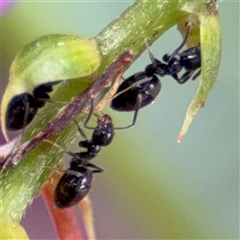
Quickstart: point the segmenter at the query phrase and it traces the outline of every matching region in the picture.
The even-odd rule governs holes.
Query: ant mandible
[[[85,140],[79,142],[79,146],[87,149],[86,151],[74,153],[69,151],[64,151],[72,157],[70,164],[70,168],[66,170],[64,174],[60,179],[56,187],[54,194],[54,201],[57,208],[65,208],[73,206],[83,199],[88,193],[91,188],[92,180],[92,173],[98,173],[103,171],[103,169],[90,162],[100,151],[102,146],[107,146],[112,142],[114,135],[114,130],[112,122],[110,116],[106,114],[101,117],[98,116],[98,124],[95,128],[87,126],[93,111],[93,103],[88,116],[84,124],[84,128],[93,129],[92,137],[89,141],[81,128],[74,119],[74,121],[77,126],[78,131]]]
[[[129,128],[135,125],[139,109],[143,108],[153,102],[158,95],[161,89],[161,84],[160,80],[157,76],[163,77],[167,75],[171,76],[180,84],[182,84],[189,80],[193,74],[197,69],[201,67],[201,54],[199,46],[190,48],[180,53],[179,52],[185,44],[190,34],[191,28],[192,26],[190,22],[187,26],[187,31],[183,41],[179,47],[170,55],[166,54],[162,57],[164,62],[162,62],[154,57],[149,48],[148,49],[149,56],[152,63],[146,66],[145,71],[139,72],[131,76],[122,82],[118,88],[111,102],[111,108],[117,111],[134,111],[133,119],[131,124],[124,128]],[[178,74],[183,68],[187,71],[179,78]],[[200,70],[192,78],[194,81],[200,74]]]

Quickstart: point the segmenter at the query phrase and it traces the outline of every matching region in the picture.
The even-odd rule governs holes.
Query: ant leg
[[[103,169],[94,164],[90,163],[89,163],[85,166],[90,167],[96,170],[92,170],[92,173],[99,173],[105,171]]]
[[[165,54],[163,57],[163,59],[168,60],[167,62],[171,61],[172,57],[173,59],[177,53],[182,49],[190,35],[190,33],[192,26],[191,22],[188,22],[187,25],[187,30],[184,38],[182,43],[181,43],[179,47],[176,48],[174,52],[170,55]]]
[[[182,77],[180,79],[177,74],[177,73],[171,75],[177,82],[179,84],[184,84],[187,80],[188,82],[189,78],[191,78],[193,72],[191,71],[192,72],[188,72],[184,73]]]
[[[142,101],[142,95],[138,94],[138,97],[136,106],[133,119],[132,124],[125,128],[129,128],[134,126],[136,122],[138,114],[138,112],[140,108]]]
[[[177,82],[177,83],[181,84],[180,80],[177,74],[175,73],[171,75]]]
[[[201,68],[192,78],[192,80],[194,80],[199,77],[201,73]]]
[[[123,127],[114,127],[114,130],[121,130],[128,129],[134,126],[136,122],[138,114],[141,104],[142,100],[142,96],[139,94],[138,93],[137,100],[137,101],[134,114],[132,122],[130,125]]]
[[[78,176],[81,176],[82,174],[76,171],[68,169],[66,170],[62,170],[58,168],[47,166],[43,166],[41,167],[56,171],[61,173],[65,173]]]
[[[96,127],[87,126],[88,122],[89,122],[92,115],[93,115],[94,107],[94,100],[95,99],[91,98],[91,105],[89,113],[87,118],[84,124],[84,127],[91,130],[95,130]],[[96,115],[97,117],[97,114]]]
[[[93,113],[94,107],[94,100],[95,99],[91,98],[91,105],[90,109],[89,114],[84,124],[84,127],[88,129],[94,129],[96,128],[92,127],[87,126],[88,123]]]
[[[86,166],[85,161],[84,163],[84,159],[81,158],[80,154],[69,151],[66,150],[62,148],[62,147],[55,143],[47,139],[42,140],[45,142],[47,142],[58,148],[70,156],[74,158],[71,162],[75,161],[76,162],[80,165],[84,165]],[[70,172],[70,171],[75,172],[74,175],[79,175],[79,173],[74,171],[74,170],[69,169],[65,171]],[[95,169],[98,169],[98,172],[100,172],[100,169],[102,169],[96,166]]]
[[[58,148],[70,156],[78,160],[81,160],[79,156],[78,154],[77,156],[77,154],[70,151],[65,150],[65,149],[56,143],[53,142],[47,139],[43,139],[43,142],[45,142],[49,143]]]
[[[128,87],[114,95],[112,98],[112,100],[125,92],[126,92],[131,89],[139,85],[149,82],[152,78],[153,77],[147,77],[134,83]]]
[[[89,122],[91,117],[93,113],[94,107],[94,99],[91,99],[91,105],[90,110],[88,116],[85,121],[84,126],[85,128],[93,130],[96,128],[94,127],[87,126],[88,122]],[[78,131],[82,137],[86,140],[87,140],[87,137],[82,129],[76,121],[76,120],[73,119],[73,121],[76,125],[78,129]]]
[[[188,81],[191,77],[193,73],[193,71],[187,71],[187,73],[186,71],[178,81],[179,84],[183,84]]]
[[[87,140],[87,136],[86,135],[82,129],[76,121],[74,118],[73,121],[76,125],[78,130],[78,131],[82,137],[86,140]]]

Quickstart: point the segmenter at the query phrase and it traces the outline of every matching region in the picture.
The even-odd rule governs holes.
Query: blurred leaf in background
[[[11,11],[17,2],[12,0],[1,0],[0,5],[0,15],[6,14]]]

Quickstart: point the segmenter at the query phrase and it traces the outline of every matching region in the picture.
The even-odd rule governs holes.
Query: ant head
[[[157,70],[157,66],[156,62],[151,64],[150,64],[146,66],[145,71],[147,75],[152,76],[154,73],[155,75]],[[156,58],[155,60],[157,60]]]
[[[145,69],[145,72],[150,76],[154,74],[155,74],[162,77],[166,76],[168,73],[168,65],[164,63],[163,63],[159,60],[154,58],[154,63],[147,65]]]
[[[145,73],[146,71],[147,75],[152,76],[154,74],[156,74],[162,77],[166,76],[168,73],[168,65],[155,58],[149,48],[148,47],[149,56],[151,60],[152,64],[147,65],[145,69]],[[164,56],[166,57],[166,60],[168,60],[168,56]]]
[[[100,126],[108,124],[112,124],[112,120],[110,116],[106,114],[105,113],[102,117],[98,117],[98,126]]]
[[[168,63],[169,59],[170,59],[170,55],[168,54],[164,54],[162,58],[163,61],[167,63]]]
[[[100,118],[98,118],[98,125],[95,129],[92,135],[92,142],[96,145],[102,146],[106,146],[110,144],[111,143],[114,136],[114,131],[111,117],[109,115],[105,114]]]

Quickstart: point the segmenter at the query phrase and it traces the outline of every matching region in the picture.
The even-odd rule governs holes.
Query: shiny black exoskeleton
[[[172,55],[167,55],[166,53],[163,57],[163,60],[167,63],[168,69],[168,74],[166,75],[171,75],[179,84],[183,84],[191,78],[191,76],[193,81],[194,80],[199,76],[201,71],[200,70],[192,77],[193,74],[197,69],[201,68],[201,53],[200,48],[198,45],[197,47],[193,47],[189,48],[182,52],[177,54],[177,57]],[[177,74],[183,69],[187,70],[186,71],[180,78]]]
[[[139,109],[146,106],[151,103],[152,103],[159,93],[161,89],[161,82],[155,74],[155,69],[152,64],[147,66],[144,72],[139,72],[131,76],[127,79],[119,86],[115,96],[111,102],[111,108],[117,111],[134,111],[133,123],[125,128],[128,128],[134,125],[136,121],[138,112]]]
[[[77,125],[79,133],[86,139],[79,142],[79,146],[85,148],[86,151],[75,153],[70,152],[66,151],[69,155],[73,157],[70,163],[70,167],[64,174],[59,181],[57,186],[55,190],[54,197],[55,204],[57,208],[65,208],[73,206],[83,199],[87,194],[91,187],[93,176],[92,178],[92,173],[102,172],[104,170],[99,167],[89,162],[97,155],[103,146],[108,146],[112,141],[114,134],[113,126],[111,118],[107,115],[103,115],[102,117],[98,118],[98,125],[94,129],[91,140],[88,140],[82,129]],[[93,128],[86,126],[90,118],[90,114],[84,125],[86,128],[93,129]]]
[[[36,114],[39,108],[42,108],[45,104],[45,103],[50,101],[50,97],[47,93],[51,92],[53,90],[53,86],[62,82],[63,81],[55,81],[53,82],[45,83],[40,85],[33,90],[32,94],[26,92],[15,96],[11,100],[8,105],[6,117],[6,123],[7,129],[12,131],[21,129],[25,127],[32,121]]]
[[[179,52],[185,44],[189,36],[191,27],[189,26],[187,29],[186,35],[183,41],[179,47],[170,55],[165,54],[163,57],[163,62],[155,58],[148,48],[150,58],[152,63],[147,65],[144,72],[139,72],[131,76],[122,82],[118,88],[115,95],[112,100],[110,105],[114,110],[119,111],[134,111],[134,115],[132,123],[128,126],[126,128],[132,127],[136,121],[138,112],[140,108],[144,107],[153,102],[159,93],[161,89],[161,83],[158,77],[163,77],[167,75],[171,76],[180,84],[184,83],[191,78],[194,72],[201,67],[201,58],[200,47],[193,47],[186,50],[180,53]],[[187,71],[180,77],[178,75],[183,68]],[[200,70],[193,76],[193,80],[197,78],[200,74]]]

